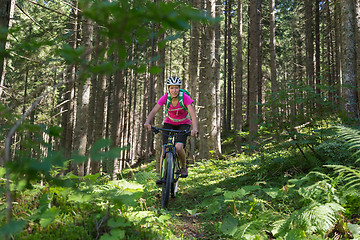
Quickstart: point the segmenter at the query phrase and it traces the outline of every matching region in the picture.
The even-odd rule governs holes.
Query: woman
[[[169,77],[166,82],[168,88],[168,92],[159,99],[157,103],[149,114],[144,125],[145,128],[150,131],[151,130],[151,126],[150,122],[163,105],[169,105],[168,109],[166,109],[166,115],[164,120],[164,124],[163,128],[177,130],[189,130],[192,124],[191,136],[195,136],[198,132],[197,128],[198,128],[196,115],[195,110],[193,104],[193,100],[186,93],[182,93],[181,99],[179,99],[180,91],[180,87],[182,83],[181,79],[177,77]],[[188,173],[186,165],[186,156],[184,148],[186,145],[187,136],[181,134],[176,136],[175,141],[175,146],[179,159],[182,168],[181,171],[181,177],[187,177]],[[168,133],[163,131],[163,144],[166,144],[168,140]],[[182,108],[179,102],[179,100],[184,102],[185,109]],[[170,94],[170,100],[169,104],[167,104],[168,94]],[[161,184],[163,180],[159,179],[156,183]]]

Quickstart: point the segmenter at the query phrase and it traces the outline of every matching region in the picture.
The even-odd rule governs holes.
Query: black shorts
[[[190,125],[188,124],[173,125],[168,123],[164,123],[164,124],[163,128],[167,129],[178,130],[190,130]],[[179,142],[184,144],[184,148],[186,146],[187,136],[188,135],[182,134],[177,134],[175,138],[175,143]],[[168,137],[169,133],[165,131],[163,131],[162,134],[163,139],[163,143],[164,145],[168,143]]]

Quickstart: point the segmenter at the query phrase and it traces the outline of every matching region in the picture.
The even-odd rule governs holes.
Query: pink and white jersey
[[[164,122],[164,123],[168,123],[174,125],[187,124],[191,125],[191,121],[189,117],[187,117],[188,115],[188,111],[184,111],[181,107],[179,103],[176,104],[178,105],[174,107],[171,103],[168,112],[168,116],[165,117]],[[184,93],[183,96],[183,100],[186,107],[192,103],[194,101],[189,96]],[[169,93],[167,93],[161,97],[158,101],[157,103],[161,106],[166,105],[167,99],[167,94]]]

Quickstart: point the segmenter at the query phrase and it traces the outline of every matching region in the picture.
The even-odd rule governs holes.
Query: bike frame
[[[168,140],[167,144],[163,144],[163,154],[161,166],[161,177],[163,180],[162,198],[161,203],[163,208],[167,208],[170,193],[172,197],[176,196],[178,181],[180,177],[180,165],[176,151],[175,146],[175,136],[178,134],[185,134],[190,135],[190,131],[184,130],[176,130],[152,127],[152,131],[156,134],[160,131],[166,131],[169,133]],[[168,165],[171,159],[170,170]]]
[[[167,168],[167,161],[166,161],[168,152],[173,154],[174,163],[175,165],[179,165],[178,157],[176,152],[174,140],[174,136],[169,134],[168,141],[168,143],[164,145],[163,146],[163,152],[161,168],[161,177],[164,178],[165,176],[165,172]]]

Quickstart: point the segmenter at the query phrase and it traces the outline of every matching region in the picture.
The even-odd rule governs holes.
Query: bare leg
[[[184,144],[182,143],[176,143],[175,145],[176,151],[178,155],[180,163],[182,168],[185,168],[186,166],[186,156],[184,148]]]

